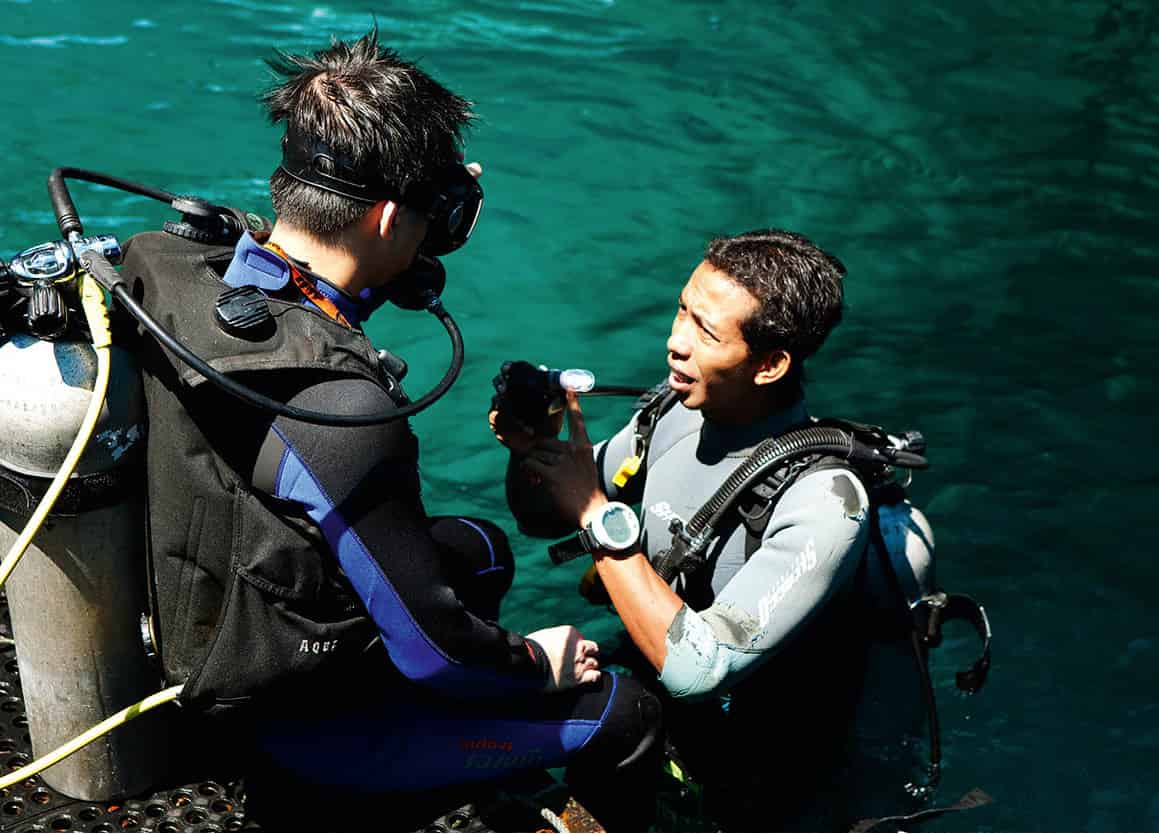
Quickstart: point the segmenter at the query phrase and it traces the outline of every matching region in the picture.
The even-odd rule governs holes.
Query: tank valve
[[[66,327],[68,320],[66,304],[60,292],[54,283],[46,280],[39,280],[33,285],[26,312],[26,321],[31,332],[41,338],[50,338],[60,334]]]

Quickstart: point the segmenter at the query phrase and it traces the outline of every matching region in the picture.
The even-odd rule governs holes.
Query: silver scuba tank
[[[909,635],[907,611],[902,611],[891,579],[886,574],[875,544],[871,543],[867,559],[867,580],[870,607],[876,621],[895,625],[881,633],[871,642],[856,724],[859,744],[872,758],[897,760],[909,748],[917,765],[920,758],[915,742],[923,733],[925,710],[919,673]],[[924,514],[907,500],[878,506],[879,526],[890,564],[908,604],[912,605],[934,589],[934,537],[932,528]]]
[[[138,369],[132,355],[114,346],[108,395],[96,430],[65,492],[6,584],[33,753],[37,758],[160,688],[160,674],[145,653],[140,631],[141,613],[147,610],[145,559],[145,514],[141,465],[144,443],[144,408]],[[98,367],[92,345],[75,341],[48,341],[18,332],[0,343],[0,505],[0,547],[5,554],[23,530],[49,479],[55,476],[76,436],[92,394]],[[95,801],[139,793],[156,779],[166,756],[163,717],[147,715],[113,731],[42,773],[49,785],[70,797]]]
[[[878,510],[879,525],[893,569],[905,594],[907,603],[913,605],[922,597],[932,592],[935,586],[934,565],[934,534],[926,516],[907,499],[896,504],[880,506]],[[874,581],[873,591],[876,599],[884,600],[891,598],[885,593],[890,589],[876,587],[876,580],[889,580],[885,577],[876,577],[876,571],[870,574]],[[895,598],[891,605],[897,605]]]

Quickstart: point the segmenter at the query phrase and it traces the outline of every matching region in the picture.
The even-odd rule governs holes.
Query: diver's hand
[[[572,625],[562,625],[536,631],[524,636],[534,641],[544,650],[551,667],[551,679],[545,691],[563,691],[582,684],[597,683],[600,679],[598,655],[598,645],[593,641],[584,639],[582,634]]]
[[[504,362],[493,382],[496,392],[493,396],[488,414],[488,422],[497,439],[519,456],[527,455],[538,439],[558,437],[563,425],[563,413],[559,410],[552,411],[546,399],[541,402],[536,401],[537,395],[532,391],[530,406],[525,401],[522,408],[517,408],[514,403],[528,400],[527,393],[523,390],[524,382],[519,382],[530,372],[533,377],[538,373],[530,363],[523,361],[513,362]]]
[[[581,527],[609,502],[601,484],[594,457],[592,444],[589,438],[577,395],[568,391],[566,411],[570,437],[566,442],[552,438],[540,438],[532,445],[521,465],[528,474],[538,481],[544,491],[550,495],[560,518]]]
[[[464,165],[466,169],[471,175],[477,179],[481,178],[484,170],[480,162],[471,162]]]
[[[557,438],[562,428],[563,412],[550,415],[537,427],[529,427],[513,415],[502,395],[496,395],[493,399],[488,415],[488,422],[497,440],[513,452],[521,456],[527,455],[539,440],[547,438]]]

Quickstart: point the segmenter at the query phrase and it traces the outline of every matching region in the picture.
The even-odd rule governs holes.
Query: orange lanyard
[[[351,327],[347,319],[330,298],[324,294],[308,279],[304,276],[294,262],[278,244],[267,242],[263,246],[285,260],[289,268],[291,277],[298,290],[328,316],[347,327]]]

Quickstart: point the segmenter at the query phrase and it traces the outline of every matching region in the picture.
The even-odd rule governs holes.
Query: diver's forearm
[[[658,672],[662,670],[667,656],[666,636],[673,620],[684,604],[668,584],[661,580],[642,552],[620,558],[596,553],[595,563],[600,577],[632,641]]]

